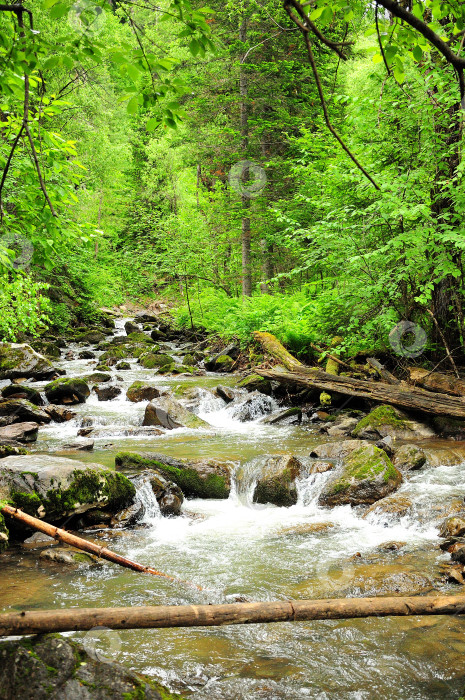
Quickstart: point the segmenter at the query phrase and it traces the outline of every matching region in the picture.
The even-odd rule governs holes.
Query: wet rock
[[[162,341],[167,339],[166,333],[165,333],[159,329],[152,329],[150,333],[151,338],[155,341]]]
[[[96,357],[95,353],[89,350],[85,350],[80,352],[79,353],[78,355],[79,359],[95,359]]]
[[[145,510],[142,502],[136,498],[135,502],[112,517],[110,523],[112,528],[125,528],[132,527],[138,523],[143,518]]]
[[[399,518],[403,517],[410,512],[413,505],[411,500],[409,497],[401,495],[392,495],[384,498],[374,503],[365,513],[362,517],[367,518],[372,512],[379,516],[387,515]]]
[[[392,457],[394,454],[393,440],[389,435],[381,440],[377,441],[375,444],[377,448],[384,450],[389,457]]]
[[[140,381],[136,381],[127,389],[126,395],[129,401],[133,402],[150,401],[161,396],[161,392],[159,388],[151,384]]]
[[[371,504],[387,496],[398,489],[402,482],[402,475],[392,464],[387,455],[381,450],[370,444],[365,444],[364,446],[352,451],[343,461],[342,467],[338,468],[334,474],[325,485],[318,500],[321,505],[330,506],[349,504],[353,506],[365,504]]]
[[[341,460],[345,458],[353,451],[365,446],[367,444],[362,440],[347,440],[342,442],[337,442],[324,443],[313,448],[310,454],[310,457],[325,459]]]
[[[58,373],[49,360],[36,352],[28,344],[0,343],[0,380],[5,379],[12,379],[16,377],[32,378],[37,379],[48,379]]]
[[[237,395],[233,390],[228,387],[222,386],[223,385],[218,385],[215,390],[215,393],[227,403],[233,402]]]
[[[90,395],[90,390],[88,385],[83,379],[62,377],[50,383],[45,386],[45,393],[48,400],[52,403],[72,405],[85,402],[86,398]]]
[[[161,320],[159,318],[156,314],[146,311],[141,311],[136,314],[135,319],[137,322],[144,323],[157,323]]]
[[[107,334],[101,330],[96,330],[91,329],[76,333],[75,338],[77,343],[93,345],[91,344],[97,344],[105,339]]]
[[[171,368],[175,365],[172,357],[168,355],[162,354],[158,354],[149,352],[140,356],[139,361],[141,365],[145,368],[150,369],[154,369],[156,368],[162,370],[167,367]]]
[[[327,434],[333,437],[344,437],[350,435],[356,426],[358,422],[357,418],[355,418],[348,416],[341,416],[336,419],[326,430]]]
[[[42,561],[47,561],[63,565],[70,565],[74,566],[79,565],[83,565],[88,567],[95,566],[102,566],[104,562],[95,556],[71,547],[54,547],[49,549],[45,549],[40,552],[39,559]]]
[[[111,371],[109,366],[103,363],[98,363],[95,368],[96,372],[107,374]],[[100,381],[109,381],[105,379]]]
[[[140,331],[140,326],[132,321],[128,321],[124,324],[124,328],[128,336],[133,333],[139,333]]]
[[[449,563],[441,565],[441,570],[442,576],[445,582],[460,585],[465,585],[465,576],[464,565],[457,563],[453,564]]]
[[[253,502],[264,504],[269,503],[279,506],[288,507],[297,504],[297,492],[295,481],[302,469],[302,464],[294,455],[287,455],[280,457],[271,457],[266,461],[254,492],[253,497]]]
[[[87,451],[92,451],[94,447],[94,440],[90,439],[82,440],[64,444],[63,447],[64,450]]]
[[[441,523],[439,531],[439,536],[444,538],[455,537],[462,537],[465,533],[465,513],[461,513],[447,518]]]
[[[458,562],[463,565],[465,565],[465,545],[459,545],[455,550],[451,552],[451,559],[456,562]]]
[[[37,438],[39,426],[36,422],[26,422],[22,423],[17,423],[0,428],[0,442],[6,441],[16,441],[22,443],[28,443],[35,442]]]
[[[377,407],[366,416],[360,420],[352,433],[353,438],[371,439],[376,440],[390,436],[393,440],[406,439],[430,438],[435,436],[434,432],[430,427],[411,419],[403,412],[389,405],[382,405]]]
[[[310,466],[309,469],[309,473],[312,474],[325,473],[334,469],[335,468],[335,464],[331,462],[319,460],[315,460]]]
[[[446,416],[435,416],[432,420],[432,425],[438,436],[445,439],[451,439],[461,441],[465,440],[465,421],[463,420],[453,418]]]
[[[236,405],[232,416],[237,420],[244,422],[252,421],[272,412],[274,407],[273,400],[269,397],[260,393],[258,391],[252,393],[245,399]]]
[[[143,426],[160,426],[169,429],[184,427],[192,428],[207,427],[207,423],[186,409],[176,400],[168,396],[162,396],[157,398],[155,402],[149,403],[146,408],[143,422]]]
[[[144,700],[182,699],[180,695],[170,693],[161,685],[108,660],[100,661],[94,651],[90,656],[85,649],[68,638],[56,635],[44,635],[20,640],[4,642],[0,645],[0,686],[2,690],[2,700],[134,700],[140,698]]]
[[[24,447],[19,441],[13,440],[2,439],[0,442],[0,459],[4,459],[6,457],[17,455],[25,455],[29,453]]]
[[[279,529],[277,534],[286,536],[293,535],[307,535],[322,534],[326,533],[335,527],[335,524],[330,522],[318,522],[320,523],[299,524],[301,525],[292,526]]]
[[[95,387],[95,391],[98,397],[98,401],[109,401],[117,397],[122,393],[122,389],[114,384],[110,386],[100,387]]]
[[[120,371],[124,371],[129,370],[131,369],[131,365],[127,362],[122,361],[124,362],[120,362],[116,365],[116,369]]]
[[[17,507],[32,515],[52,522],[71,515],[83,513],[91,509],[104,507],[111,512],[116,512],[133,501],[135,494],[135,487],[123,474],[106,469],[99,464],[85,463],[62,457],[35,454],[17,457],[8,457],[3,460],[0,475],[0,498],[7,498]]]
[[[129,341],[133,344],[139,344],[151,346],[154,346],[155,343],[152,338],[141,331],[137,331],[139,332],[134,332],[128,335]]]
[[[231,486],[231,477],[233,465],[231,463],[212,460],[177,460],[162,454],[149,452],[139,453],[119,452],[115,458],[116,467],[122,469],[150,469],[159,472],[162,476],[178,485],[187,498],[212,498],[225,499],[229,497]]]
[[[243,388],[250,392],[254,392],[257,391],[261,393],[266,395],[271,396],[272,392],[272,386],[271,381],[267,380],[260,376],[255,374],[247,376],[238,383],[238,388]]]
[[[31,549],[49,546],[55,543],[54,538],[50,537],[43,533],[39,532],[35,532],[35,533],[22,542],[22,547]]]
[[[49,415],[52,421],[60,423],[69,421],[75,418],[77,414],[73,411],[69,409],[62,406],[58,406],[51,404],[47,405],[49,406],[44,407],[44,411]]]
[[[180,515],[184,496],[180,487],[175,483],[165,478],[159,471],[151,470],[146,470],[136,477],[134,481],[136,485],[144,481],[148,481],[159,505],[161,514],[165,517],[176,516]]]
[[[284,420],[290,418],[294,418],[300,423],[302,419],[302,410],[297,407],[292,407],[273,414],[263,420],[263,423],[273,425],[283,421]]]
[[[392,541],[388,542],[385,542],[378,546],[378,550],[384,552],[398,551],[404,547],[405,547],[407,543],[405,542]]]
[[[7,399],[0,401],[0,417],[7,417],[9,423],[30,422],[34,422],[39,424],[50,423],[51,419],[49,415],[43,410],[29,401],[24,399]]]
[[[231,371],[234,365],[235,361],[228,355],[221,355],[215,359],[214,366],[214,370],[218,372],[227,372]],[[210,361],[208,364],[211,365]]]
[[[97,371],[85,376],[83,380],[89,383],[105,383],[111,381],[112,375],[104,371]]]
[[[421,469],[425,464],[427,460],[425,453],[422,449],[414,445],[402,445],[395,453],[393,461],[394,466],[404,473],[410,471]]]
[[[23,384],[20,385],[16,384],[10,384],[2,390],[1,394],[4,399],[8,398],[13,399],[25,399],[37,406],[43,406],[44,401],[38,390]]]
[[[31,347],[37,352],[47,358],[56,359],[60,358],[61,352],[59,346],[53,342],[45,340],[35,340],[31,342]]]

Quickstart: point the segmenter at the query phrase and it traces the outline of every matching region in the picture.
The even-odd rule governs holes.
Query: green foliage
[[[18,275],[11,282],[7,274],[0,275],[0,338],[11,341],[16,341],[20,332],[28,332],[36,336],[46,326],[51,308],[50,302],[43,293],[49,285],[35,282],[27,275]]]

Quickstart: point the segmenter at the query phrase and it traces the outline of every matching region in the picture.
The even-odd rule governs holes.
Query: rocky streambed
[[[465,447],[461,442],[439,440],[434,426],[385,406],[371,411],[351,405],[336,413],[319,407],[287,406],[279,387],[254,377],[244,380],[230,371],[236,361],[237,349],[210,353],[207,340],[174,336],[159,320],[149,316],[116,320],[116,329],[80,331],[64,348],[35,347],[50,356],[48,362],[28,350],[22,366],[19,348],[9,365],[0,351],[0,425],[0,495],[36,516],[63,525],[130,558],[197,585],[203,590],[122,570],[18,528],[11,522],[2,523],[0,545],[9,546],[0,557],[2,610],[63,607],[228,602],[251,600],[462,592],[465,528],[463,470]],[[233,628],[115,632],[72,635],[95,660],[116,661],[187,696],[199,698],[286,698],[459,697],[465,685],[462,618],[417,618],[265,625]]]

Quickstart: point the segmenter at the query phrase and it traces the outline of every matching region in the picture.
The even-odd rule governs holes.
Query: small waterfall
[[[136,487],[136,498],[142,503],[144,510],[144,514],[141,522],[149,523],[156,519],[160,519],[162,517],[159,505],[152,488],[149,477],[143,477],[134,482]]]

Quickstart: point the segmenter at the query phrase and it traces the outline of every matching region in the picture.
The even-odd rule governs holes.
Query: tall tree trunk
[[[247,156],[249,141],[248,81],[245,66],[246,53],[245,46],[247,39],[247,19],[244,11],[240,28],[239,38],[243,45],[244,53],[241,59],[240,66],[240,118],[241,140],[241,149],[245,160]],[[244,194],[242,196],[242,232],[241,236],[242,248],[242,292],[243,296],[251,296],[252,292],[251,242],[250,209],[251,202],[249,197]],[[247,168],[243,174],[243,181],[247,182],[249,178],[249,173]]]
[[[265,238],[260,241],[261,259],[261,276],[262,280],[260,286],[261,294],[270,294],[271,292],[268,281],[273,275],[273,266],[271,258],[271,255],[273,251],[273,244],[268,243]]]

